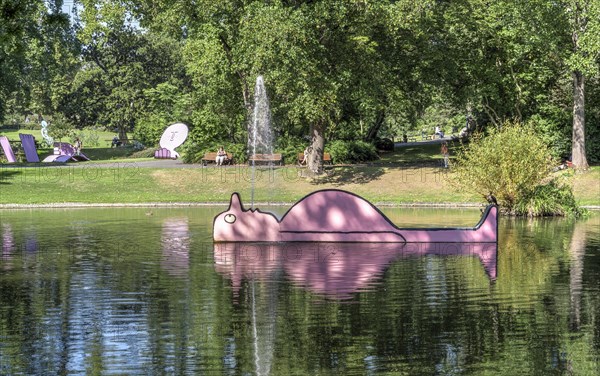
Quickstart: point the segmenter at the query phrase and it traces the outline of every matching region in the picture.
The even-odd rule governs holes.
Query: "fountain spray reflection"
[[[178,217],[176,218],[168,218],[163,222],[161,239],[162,249],[162,253],[161,266],[170,274],[177,277],[185,277],[189,269],[189,257],[190,239],[188,217]]]
[[[252,120],[250,124],[248,135],[248,148],[250,156],[255,156],[258,154],[273,154],[273,136],[271,126],[271,115],[269,101],[264,84],[264,80],[262,76],[257,76],[254,94],[254,104]],[[251,207],[254,208],[255,174],[255,160],[251,157]]]

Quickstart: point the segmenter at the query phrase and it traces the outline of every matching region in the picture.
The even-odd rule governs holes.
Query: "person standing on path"
[[[449,153],[448,149],[447,144],[446,142],[443,142],[441,146],[441,153],[443,157],[443,166],[444,168],[448,168],[449,157]]]

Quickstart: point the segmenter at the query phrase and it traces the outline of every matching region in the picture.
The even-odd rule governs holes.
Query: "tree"
[[[585,85],[586,77],[598,74],[598,58],[600,54],[600,3],[596,0],[569,0],[562,4],[570,25],[572,45],[571,52],[566,63],[572,71],[573,83],[573,122],[572,145],[572,162],[579,169],[585,170],[589,167],[587,161],[585,143]]]
[[[576,203],[570,186],[561,184],[555,179],[550,180],[552,170],[555,165],[544,142],[529,124],[516,124],[506,123],[500,128],[491,128],[487,135],[480,134],[473,137],[470,143],[457,156],[457,165],[453,177],[455,183],[462,188],[485,197],[490,194],[495,196],[502,209],[513,214],[533,216],[551,215],[582,214]]]
[[[85,26],[77,33],[82,45],[83,65],[72,81],[69,92],[60,103],[60,108],[70,121],[81,126],[100,125],[108,129],[117,130],[120,138],[127,139],[127,132],[133,131],[136,121],[147,114],[149,103],[145,95],[146,91],[164,83],[168,83],[186,90],[187,82],[183,68],[180,44],[169,37],[145,31],[136,26],[136,22],[121,2],[103,1],[86,1],[81,16]]]

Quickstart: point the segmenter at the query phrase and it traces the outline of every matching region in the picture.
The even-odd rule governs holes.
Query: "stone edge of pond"
[[[140,207],[193,207],[222,206],[230,204],[227,202],[161,202],[139,203],[70,203],[65,203],[24,204],[0,204],[0,209],[23,209],[46,208],[87,208],[91,207],[106,208],[125,208],[129,207],[133,208]],[[419,208],[472,208],[483,207],[484,203],[404,203],[382,202],[377,202],[373,204],[378,207]],[[272,203],[266,202],[257,202],[254,206],[291,206],[294,202],[276,202]],[[590,210],[600,210],[600,205],[584,205],[583,208]]]
[[[160,202],[138,203],[87,203],[67,202],[65,203],[22,204],[0,204],[0,209],[21,209],[40,208],[74,208],[97,207],[193,207],[216,206],[228,205],[230,202]],[[382,202],[377,202],[373,205],[383,207],[397,207],[450,208],[473,208],[483,206],[483,204],[475,203],[404,203]],[[295,202],[257,202],[254,206],[286,206],[293,205]]]

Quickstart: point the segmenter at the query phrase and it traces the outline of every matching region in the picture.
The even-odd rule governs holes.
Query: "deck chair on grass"
[[[55,142],[54,145],[55,154],[49,156],[44,159],[43,162],[56,162],[79,161],[89,161],[90,159],[84,154],[80,152],[77,154],[73,145],[63,142]]]
[[[35,143],[35,137],[29,134],[18,134],[21,141],[22,146],[27,162],[35,163],[39,163],[40,161],[37,151]]]
[[[6,156],[8,163],[14,163],[16,162],[16,158],[9,141],[7,137],[5,136],[0,136],[0,143],[3,150],[5,156]]]

